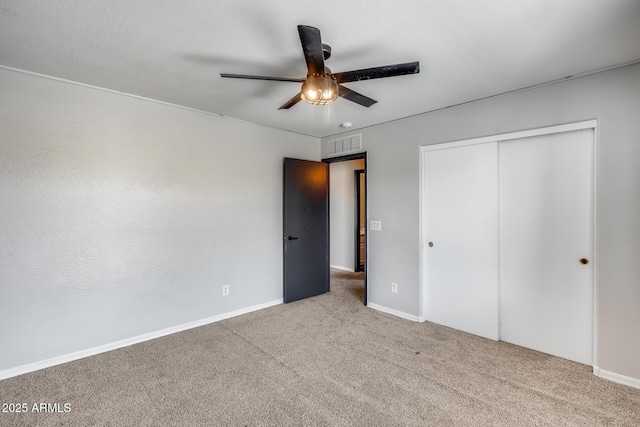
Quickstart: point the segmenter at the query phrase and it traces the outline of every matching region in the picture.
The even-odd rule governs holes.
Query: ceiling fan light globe
[[[301,93],[301,98],[314,105],[324,105],[334,101],[338,98],[338,85],[333,79],[327,76],[309,76],[302,86]]]

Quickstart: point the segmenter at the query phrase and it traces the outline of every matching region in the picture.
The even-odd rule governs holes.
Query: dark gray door
[[[328,175],[328,164],[320,162],[285,158],[284,163],[284,293],[284,302],[287,303],[329,292],[329,236]]]

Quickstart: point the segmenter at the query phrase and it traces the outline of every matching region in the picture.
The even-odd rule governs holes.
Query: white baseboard
[[[405,319],[411,321],[418,322],[419,320],[418,316],[406,313],[375,304],[375,303],[368,302],[367,306],[373,309]]]
[[[67,354],[38,362],[31,363],[0,371],[0,380],[6,379],[31,372],[66,363],[113,350],[136,344],[157,338],[213,323],[270,307],[284,303],[282,299],[277,300],[245,308],[199,320],[126,339],[103,345]]]
[[[330,268],[335,269],[351,272],[355,272],[354,268],[350,268],[336,265],[330,265]]]
[[[598,376],[598,377],[612,381],[621,384],[638,389],[640,389],[640,379],[633,378],[612,372],[599,369],[599,368],[594,365],[593,370],[594,375]]]

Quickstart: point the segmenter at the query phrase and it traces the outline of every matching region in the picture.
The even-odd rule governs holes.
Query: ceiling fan
[[[315,105],[322,105],[327,104],[341,97],[368,108],[378,101],[365,96],[342,85],[342,83],[419,73],[419,62],[404,63],[336,73],[332,73],[330,69],[323,62],[331,57],[331,47],[321,42],[320,30],[314,27],[302,25],[297,26],[308,70],[307,77],[302,79],[221,73],[222,78],[232,78],[292,82],[302,83],[301,91],[280,107],[278,109],[288,109],[303,100]]]

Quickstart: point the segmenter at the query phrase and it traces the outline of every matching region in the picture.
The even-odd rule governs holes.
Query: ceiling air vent
[[[362,151],[362,134],[358,134],[336,139],[327,141],[327,149],[326,153],[328,157],[346,154],[356,152]]]

